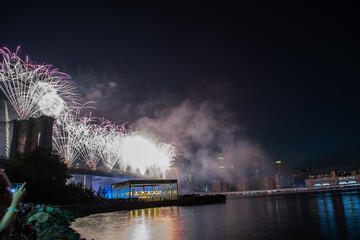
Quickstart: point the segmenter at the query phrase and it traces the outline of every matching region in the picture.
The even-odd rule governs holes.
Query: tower
[[[38,118],[32,118],[20,120],[15,120],[14,122],[13,135],[11,143],[10,156],[14,156],[18,152],[22,153],[32,151],[37,147],[48,148],[52,146],[52,134],[53,128],[54,118],[46,116],[42,116]]]
[[[10,156],[10,129],[9,118],[8,109],[6,101],[4,101],[5,109],[4,107],[5,111],[5,123],[6,121],[5,130],[6,147],[6,149],[5,156],[8,157]]]

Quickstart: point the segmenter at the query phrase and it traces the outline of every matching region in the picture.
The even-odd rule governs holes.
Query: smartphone
[[[10,192],[13,193],[23,185],[23,183],[11,183],[11,187],[9,189]]]

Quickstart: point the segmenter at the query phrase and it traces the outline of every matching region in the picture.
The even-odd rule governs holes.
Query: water
[[[220,204],[182,207],[168,207],[116,212],[92,215],[84,218],[78,219],[72,224],[72,228],[88,240],[137,239],[198,239],[202,240],[213,239],[223,240],[228,239],[321,239],[360,239],[360,192],[351,192],[321,193],[245,199],[228,199],[227,204]]]

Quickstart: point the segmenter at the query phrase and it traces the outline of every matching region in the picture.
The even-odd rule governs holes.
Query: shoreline
[[[43,239],[41,240],[51,239],[86,240],[81,238],[80,234],[70,227],[72,222],[79,218],[80,218],[95,214],[119,211],[171,206],[183,206],[198,205],[211,204],[226,203],[226,195],[217,194],[217,195],[204,196],[196,195],[180,195],[178,200],[154,201],[142,201],[138,199],[104,199],[85,204],[64,205],[52,206],[42,206],[36,205],[30,207],[31,211],[26,216],[25,223],[33,225],[32,226],[33,231],[36,231],[36,238],[28,238],[31,239]]]
[[[156,207],[177,206],[201,205],[205,204],[209,204],[226,203],[226,197],[224,194],[208,195],[202,195],[195,194],[191,195],[184,195],[180,196],[178,200],[151,201],[142,201],[138,199],[106,199],[93,202],[86,205],[82,204],[78,204],[62,206],[55,206],[61,209],[74,212],[79,216],[83,217],[94,214],[110,212],[126,210],[130,210],[150,208]]]
[[[265,197],[278,197],[315,194],[322,193],[336,193],[354,191],[360,192],[360,188],[347,188],[343,189],[336,189],[316,191],[283,193],[270,194],[269,192],[266,194],[252,195],[232,196],[228,196],[228,194],[203,194],[181,195],[178,200],[152,201],[144,201],[140,199],[107,199],[97,200],[90,203],[81,204],[50,206],[32,206],[31,211],[27,216],[26,222],[32,222],[33,228],[37,233],[37,238],[28,238],[31,239],[60,239],[85,240],[75,230],[71,228],[71,225],[76,219],[85,217],[90,215],[110,212],[162,207],[173,206],[186,206],[212,204],[226,203],[226,199],[258,198]],[[38,215],[36,221],[28,221],[32,216]]]
[[[306,194],[329,193],[335,192],[352,191],[360,191],[360,185],[355,185],[357,186],[341,186],[322,188],[293,188],[283,189],[263,190],[253,191],[231,192],[223,192],[223,193],[226,197],[230,199],[245,198],[269,197],[276,196],[285,196],[301,194]]]
[[[354,188],[330,189],[320,189],[317,191],[304,191],[282,192],[262,191],[261,194],[246,194],[238,192],[237,193],[209,194],[180,195],[178,200],[152,201],[147,201],[140,199],[101,199],[86,203],[67,205],[41,205],[27,204],[27,212],[24,221],[24,225],[32,224],[33,234],[29,240],[36,239],[58,239],[85,240],[75,230],[71,228],[71,224],[77,219],[91,215],[96,214],[120,211],[173,206],[185,206],[226,203],[226,199],[256,198],[267,197],[278,197],[315,194],[324,193],[335,193],[355,191],[360,192],[360,187]]]

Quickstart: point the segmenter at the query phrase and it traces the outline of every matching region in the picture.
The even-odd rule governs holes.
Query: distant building
[[[214,192],[221,192],[221,184],[219,180],[213,180],[212,183],[211,191]]]
[[[360,174],[356,174],[347,176],[337,176],[335,171],[332,171],[330,175],[331,176],[318,175],[314,177],[316,178],[307,179],[305,180],[306,186],[307,187],[315,187],[334,186],[343,186],[355,184],[360,184]]]
[[[249,191],[250,189],[249,180],[245,178],[239,178],[241,179],[237,179],[236,182],[236,191]]]
[[[221,191],[224,192],[228,192],[232,191],[231,185],[232,184],[228,182],[223,180],[222,182],[221,180]]]
[[[284,186],[282,176],[280,173],[276,173],[275,176],[275,180],[274,178],[275,184],[275,188],[278,189],[283,188],[283,184]]]
[[[281,174],[282,172],[282,161],[280,160],[276,160],[275,162],[274,160],[272,164],[274,172],[277,173]]]
[[[275,186],[275,182],[273,177],[269,176],[262,178],[260,189],[261,187],[261,190],[268,190],[277,188]]]
[[[360,173],[359,172],[357,169],[352,169],[354,170],[351,170],[350,175],[352,176],[354,176]]]
[[[229,168],[228,164],[225,160],[222,154],[220,153],[217,159],[218,160],[217,162],[218,166],[217,171],[217,176],[218,180],[220,180],[227,179],[229,176]]]

